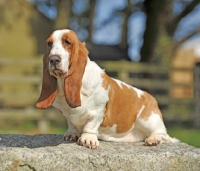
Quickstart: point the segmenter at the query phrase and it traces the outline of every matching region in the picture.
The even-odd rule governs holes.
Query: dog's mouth
[[[54,70],[50,70],[50,75],[54,76],[55,77],[61,77],[66,75],[66,73],[63,73],[63,71],[59,69],[52,69]]]

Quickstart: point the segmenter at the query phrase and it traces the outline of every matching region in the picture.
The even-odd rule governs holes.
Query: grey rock
[[[68,142],[63,140],[62,135],[36,135],[32,136],[24,135],[0,135],[0,171],[93,171],[91,170],[99,171],[105,171],[109,170],[118,171],[187,171],[200,171],[200,149],[183,143],[169,144],[164,144],[153,147],[148,147],[144,146],[144,143],[124,143],[108,142],[100,141],[100,149],[93,150],[80,146],[75,142]]]

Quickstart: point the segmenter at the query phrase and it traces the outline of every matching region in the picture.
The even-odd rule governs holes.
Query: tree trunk
[[[172,0],[165,0],[161,1],[157,0],[145,0],[144,4],[146,8],[147,19],[146,22],[146,29],[144,35],[144,41],[143,45],[141,49],[141,62],[155,62],[165,64],[170,64],[171,59],[174,55],[176,49],[181,43],[185,41],[185,39],[184,38],[182,42],[174,42],[173,37],[178,25],[182,18],[183,18],[192,11],[193,11],[195,7],[199,4],[200,0],[195,0],[191,1],[179,15],[175,16],[174,17],[173,12],[172,10],[174,1]],[[195,34],[199,32],[199,28],[192,33],[188,36],[185,37],[188,38]]]
[[[93,24],[95,15],[96,1],[97,0],[90,0],[90,5],[89,10],[87,14],[89,16],[87,16],[89,19],[88,34],[89,35],[88,38],[88,42],[92,42],[93,28],[94,30]]]
[[[37,10],[36,13],[35,18],[34,18],[32,23],[33,25],[33,35],[35,36],[36,40],[37,50],[37,54],[42,54],[46,53],[46,45],[45,41],[52,32],[54,27],[54,21],[48,18],[43,14]]]
[[[132,5],[131,0],[128,0],[128,3],[126,7],[123,11],[124,19],[122,26],[122,34],[121,38],[120,47],[123,49],[128,49],[128,25],[129,17],[131,16],[133,9],[134,6]]]
[[[54,29],[57,30],[55,29],[60,29],[69,28],[70,23],[70,19],[72,15],[72,1],[70,0],[60,0],[58,1],[57,12],[58,10],[56,21],[55,19],[55,24]]]
[[[144,33],[143,39],[144,41],[141,50],[140,55],[141,53],[141,62],[150,62],[148,63],[154,62],[155,56],[159,55],[159,50],[156,49],[163,48],[157,43],[163,43],[161,42],[166,40],[164,40],[165,38],[164,37],[159,40],[158,42],[158,39],[161,34],[165,34],[167,32],[163,31],[160,30],[164,29],[165,30],[165,25],[167,21],[168,17],[169,16],[164,16],[166,9],[168,10],[168,8],[171,4],[172,0],[162,0],[164,1],[156,0],[145,0],[144,5],[145,5],[147,18],[146,23],[146,29]]]

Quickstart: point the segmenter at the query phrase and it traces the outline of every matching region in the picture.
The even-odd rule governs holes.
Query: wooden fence
[[[200,93],[199,89],[200,81],[200,66],[193,69],[171,68],[164,66],[144,64],[124,61],[116,61],[104,62],[100,62],[96,62],[111,76],[124,81],[127,83],[139,88],[147,91],[153,95],[157,99],[164,116],[165,121],[187,122],[194,123],[196,127],[200,128]],[[55,109],[51,108],[44,111],[36,109],[34,106],[40,93],[42,74],[42,59],[41,58],[23,59],[12,59],[8,58],[0,59],[0,119],[6,119],[33,120],[37,120],[40,131],[45,132],[51,120],[63,120],[62,115]],[[192,77],[191,81],[185,83],[173,81],[172,76],[175,71],[187,73]],[[183,95],[176,97],[176,92],[179,92],[180,89]]]

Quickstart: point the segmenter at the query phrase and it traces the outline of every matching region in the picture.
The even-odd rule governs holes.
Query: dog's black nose
[[[60,57],[56,55],[53,55],[49,57],[49,60],[50,64],[54,65],[54,66],[61,62],[61,58]]]

